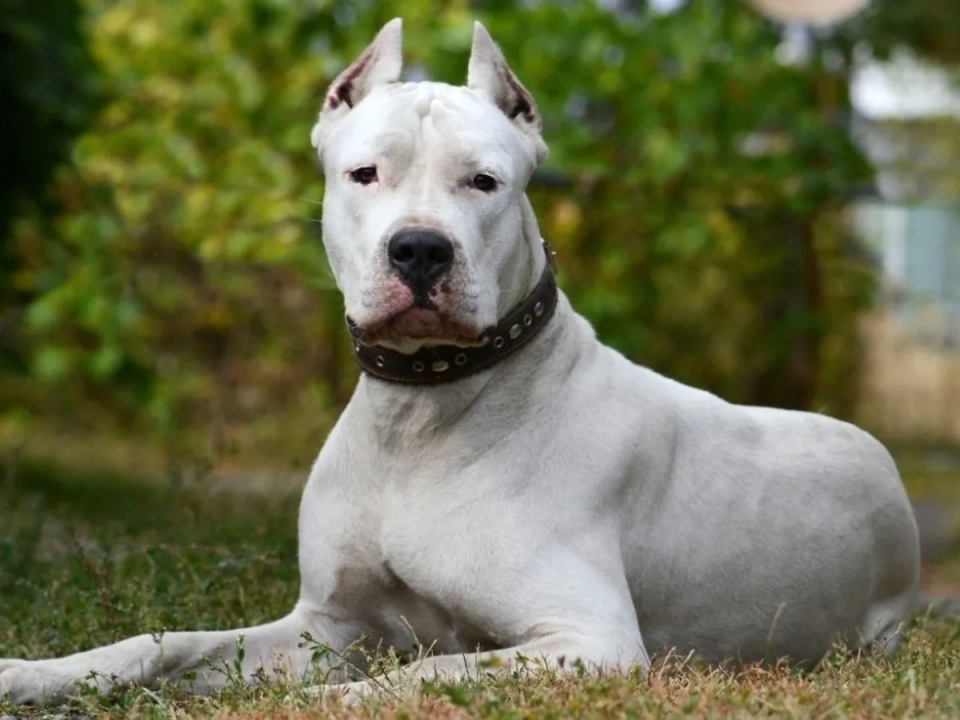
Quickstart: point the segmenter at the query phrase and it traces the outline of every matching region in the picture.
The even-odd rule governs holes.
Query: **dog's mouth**
[[[357,340],[366,345],[376,345],[384,342],[427,341],[432,344],[451,344],[463,347],[470,347],[482,345],[489,339],[488,333],[483,330],[456,320],[426,303],[418,303],[379,322],[360,327],[348,319],[348,324],[353,335]]]

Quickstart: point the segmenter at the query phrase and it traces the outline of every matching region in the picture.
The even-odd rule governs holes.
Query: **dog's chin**
[[[444,313],[437,310],[414,306],[395,314],[381,322],[367,328],[361,328],[360,341],[368,345],[380,345],[404,352],[412,352],[423,346],[436,345],[455,345],[461,347],[472,347],[482,345],[489,339],[483,330],[473,325],[455,319]]]

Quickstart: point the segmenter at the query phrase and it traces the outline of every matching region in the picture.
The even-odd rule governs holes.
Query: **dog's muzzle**
[[[394,234],[388,242],[387,251],[390,266],[404,284],[408,286],[414,295],[416,305],[429,308],[434,306],[429,296],[432,286],[452,268],[454,257],[454,247],[451,240],[437,231],[416,227],[403,229]]]
[[[354,354],[362,371],[381,380],[410,385],[439,385],[466,378],[492,366],[514,353],[533,339],[547,323],[554,313],[558,299],[558,291],[555,279],[556,264],[552,251],[544,240],[543,245],[547,258],[543,273],[535,289],[491,329],[484,333],[484,343],[476,347],[463,347],[452,345],[429,346],[409,355],[377,345],[369,346],[359,342],[360,329],[347,318],[348,329],[354,338]]]

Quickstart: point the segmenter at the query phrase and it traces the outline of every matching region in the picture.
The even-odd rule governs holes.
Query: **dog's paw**
[[[5,700],[18,705],[40,705],[59,701],[66,698],[77,686],[74,678],[58,672],[42,661],[29,661],[9,659],[0,659],[0,700]]]

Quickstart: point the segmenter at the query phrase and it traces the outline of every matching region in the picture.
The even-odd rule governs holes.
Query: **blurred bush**
[[[82,28],[83,15],[77,0],[48,0],[41,4],[24,0],[0,0],[0,173],[0,374],[23,369],[22,356],[13,352],[7,340],[20,316],[20,310],[37,294],[36,282],[17,282],[16,269],[20,264],[19,253],[7,239],[13,222],[30,208],[48,213],[55,212],[54,199],[48,191],[51,177],[56,168],[69,158],[73,141],[90,121],[97,106],[96,71]]]
[[[853,22],[840,29],[839,33],[845,42],[868,41],[873,52],[881,56],[888,56],[894,49],[908,47],[937,62],[955,65],[960,59],[960,10],[956,0],[925,0],[921,2],[904,2],[900,0],[873,0],[867,10]]]
[[[343,328],[342,305],[324,261],[317,221],[323,186],[307,139],[326,85],[392,15],[404,15],[407,64],[440,80],[463,83],[474,15],[470,2],[411,0],[396,6],[372,0],[88,0],[94,54],[103,69],[109,102],[55,182],[61,214],[20,223],[14,236],[16,283],[36,294],[17,329],[17,348],[29,361],[27,374],[0,380],[4,417],[59,418],[69,426],[112,428],[157,440],[176,452],[221,453],[236,443],[269,454],[312,452],[357,378]],[[479,2],[480,14],[541,106],[551,153],[545,182],[531,189],[545,233],[558,250],[563,286],[605,341],[642,363],[735,400],[850,414],[855,406],[859,348],[857,320],[873,294],[871,265],[847,230],[844,204],[851,188],[871,175],[846,130],[848,43],[836,43],[841,62],[790,68],[777,63],[775,29],[738,1],[696,0],[676,14],[612,14],[591,3]]]

